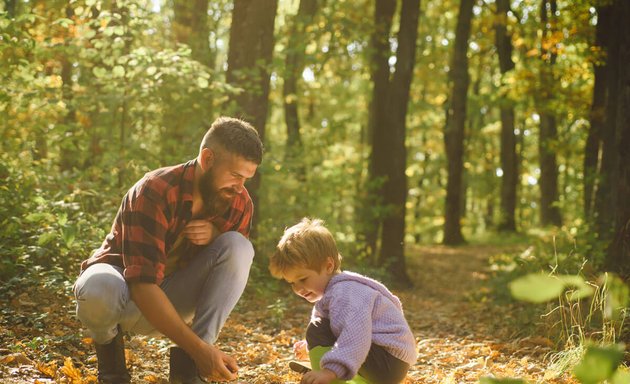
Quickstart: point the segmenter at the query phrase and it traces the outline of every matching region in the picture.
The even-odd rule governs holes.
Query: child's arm
[[[309,372],[304,375],[300,383],[303,384],[328,384],[337,378],[337,375],[333,372],[327,369],[321,369],[323,370]]]
[[[348,380],[356,375],[361,365],[365,361],[372,343],[372,312],[378,293],[372,289],[361,287],[352,283],[344,284],[339,283],[333,288],[337,291],[330,303],[329,310],[331,329],[336,329],[339,335],[334,347],[322,357],[320,366],[334,372],[339,379]]]

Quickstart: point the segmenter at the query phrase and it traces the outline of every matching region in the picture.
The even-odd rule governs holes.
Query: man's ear
[[[202,148],[201,152],[200,153],[200,164],[201,168],[205,171],[213,166],[215,159],[215,155],[211,148]]]

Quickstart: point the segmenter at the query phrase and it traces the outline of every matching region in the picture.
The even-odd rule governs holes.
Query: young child
[[[301,222],[286,230],[270,260],[270,271],[274,277],[283,279],[290,283],[294,292],[314,305],[311,320],[306,331],[306,342],[309,350],[319,346],[332,348],[322,356],[320,363],[321,370],[305,373],[301,383],[327,384],[336,379],[351,380],[357,373],[372,383],[382,384],[399,383],[404,380],[410,367],[417,359],[415,339],[404,317],[400,300],[382,284],[370,278],[351,272],[341,272],[340,267],[341,258],[332,235],[324,226],[322,220],[305,218]]]

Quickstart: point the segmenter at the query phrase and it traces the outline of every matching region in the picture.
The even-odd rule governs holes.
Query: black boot
[[[98,363],[98,379],[99,383],[108,384],[126,384],[130,383],[130,375],[127,370],[125,358],[123,335],[119,328],[119,332],[113,340],[106,344],[95,344]]]
[[[178,347],[170,347],[170,353],[169,366],[170,370],[169,377],[169,382],[172,384],[197,384],[206,383],[208,382],[199,377],[196,365],[192,358],[182,349]]]

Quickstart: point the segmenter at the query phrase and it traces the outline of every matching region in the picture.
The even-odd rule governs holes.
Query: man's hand
[[[302,377],[301,384],[328,384],[337,378],[335,373],[327,369],[323,369],[319,371],[312,371],[307,373]]]
[[[219,230],[215,225],[210,222],[206,220],[191,220],[186,226],[183,232],[185,236],[192,244],[199,245],[205,245],[211,242],[220,234]]]
[[[229,381],[237,378],[238,365],[234,359],[217,348],[211,345],[206,344],[206,348],[203,348],[194,358],[197,368],[200,377],[214,381]]]

